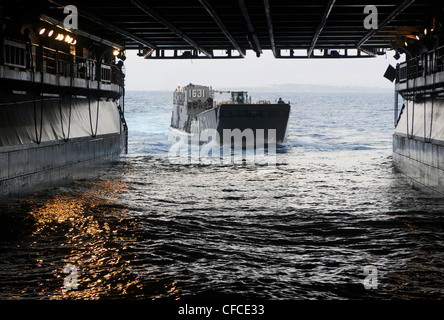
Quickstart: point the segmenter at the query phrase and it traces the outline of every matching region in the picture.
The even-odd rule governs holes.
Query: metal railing
[[[5,65],[12,67],[22,68],[26,68],[26,45],[22,43],[18,43],[5,39],[4,42],[3,48],[1,48],[3,52],[4,62]]]
[[[40,45],[18,42],[13,40],[5,39],[3,46],[0,49],[3,53],[4,61],[4,65],[8,67],[61,76],[100,81],[106,84],[116,84],[122,87],[124,86],[124,75],[121,69],[116,65],[78,56],[68,53],[59,51]]]
[[[411,58],[402,63],[398,65],[398,69],[396,81],[398,83],[403,83],[408,81],[408,80],[435,74],[444,71],[444,46],[441,46],[432,50]]]

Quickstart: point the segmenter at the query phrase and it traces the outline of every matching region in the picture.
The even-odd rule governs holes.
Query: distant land
[[[255,92],[321,92],[394,92],[394,88],[369,87],[353,86],[343,86],[325,85],[303,84],[271,84],[269,85],[258,86],[250,87],[244,87],[218,88],[213,88],[216,90],[239,90]]]
[[[230,91],[237,91],[260,92],[329,92],[347,92],[366,93],[364,92],[373,93],[371,92],[380,93],[394,93],[394,88],[375,87],[355,86],[344,86],[326,85],[304,84],[270,84],[268,85],[245,87],[241,87],[237,85],[230,87],[219,87],[213,86],[213,90]],[[149,91],[166,91],[171,92],[171,90],[146,90]],[[129,89],[126,91],[146,91],[144,90],[133,90]]]

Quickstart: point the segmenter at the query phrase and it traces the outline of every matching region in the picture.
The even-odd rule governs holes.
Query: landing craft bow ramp
[[[139,55],[147,59],[218,58],[243,58],[250,49],[259,57],[265,50],[270,50],[276,58],[341,58],[372,57],[383,53],[388,49],[406,49],[406,45],[414,46],[415,37],[438,21],[442,21],[443,11],[442,1],[410,0],[388,1],[384,0],[370,1],[332,0],[292,1],[268,0],[122,0],[71,1],[52,0],[31,2],[25,1],[11,1],[3,6],[15,6],[16,20],[22,20],[41,12],[41,19],[63,22],[66,15],[62,9],[68,5],[74,5],[78,10],[78,29],[120,45],[127,50],[133,49],[139,51]],[[371,14],[377,14],[377,21],[371,20],[371,28],[365,26],[364,21]]]

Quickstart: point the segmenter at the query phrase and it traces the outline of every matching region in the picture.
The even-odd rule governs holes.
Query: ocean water
[[[129,126],[129,153],[100,177],[76,182],[72,185],[35,194],[21,201],[12,202],[0,208],[0,299],[255,299],[284,300],[401,299],[443,299],[444,292],[444,198],[414,188],[392,165],[393,93],[251,93],[253,100],[282,98],[292,104],[288,142],[277,148],[275,166],[251,162],[241,163],[174,163],[168,155],[173,141],[168,140],[172,101],[171,92],[128,92],[125,101],[126,118]]]

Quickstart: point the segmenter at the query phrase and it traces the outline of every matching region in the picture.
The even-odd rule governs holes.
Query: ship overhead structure
[[[377,0],[369,3],[346,0],[287,1],[281,0],[169,0],[105,0],[87,1],[41,0],[31,1],[17,0],[0,3],[0,51],[1,111],[0,124],[0,188],[10,194],[16,194],[26,186],[32,191],[34,186],[48,185],[57,180],[70,180],[82,175],[87,163],[116,158],[125,147],[126,127],[123,112],[124,81],[123,64],[125,50],[135,50],[143,59],[241,59],[251,52],[259,58],[267,50],[277,59],[338,59],[371,58],[390,52],[400,58],[399,65],[387,69],[386,77],[395,82],[395,101],[404,101],[404,109],[395,107],[394,162],[399,170],[420,183],[442,191],[444,172],[440,117],[442,90],[443,2],[439,0]],[[70,30],[63,23],[70,12],[66,7],[75,7],[79,26]]]

